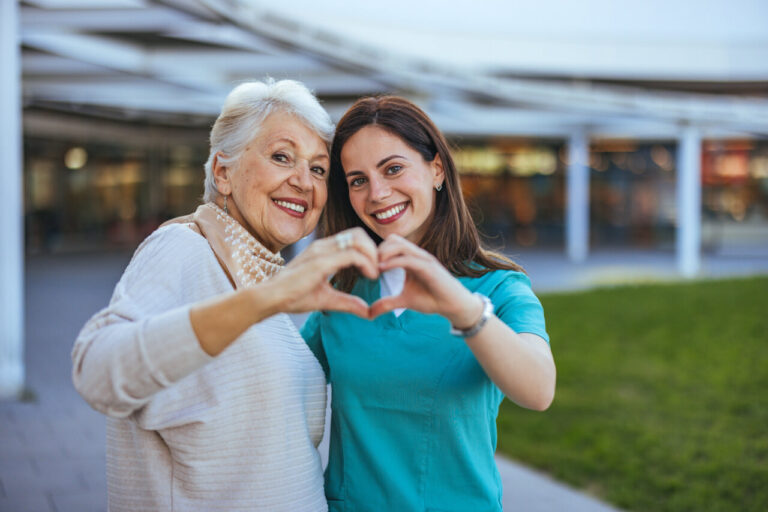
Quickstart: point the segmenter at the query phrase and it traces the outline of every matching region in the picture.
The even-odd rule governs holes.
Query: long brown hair
[[[445,179],[442,190],[437,192],[434,215],[430,225],[419,245],[432,254],[455,276],[478,277],[492,270],[502,269],[522,271],[521,267],[504,256],[487,250],[482,247],[478,232],[464,200],[460,185],[458,172],[451,156],[447,141],[429,118],[418,106],[403,98],[395,96],[364,97],[355,102],[338,123],[331,148],[331,157],[328,198],[323,218],[323,225],[326,236],[357,226],[363,227],[375,242],[380,243],[381,238],[368,228],[356,214],[350,202],[347,183],[341,161],[341,151],[347,141],[362,128],[369,125],[375,125],[397,136],[410,147],[421,155],[425,162],[432,162],[438,154],[443,165]],[[350,291],[359,275],[355,268],[347,268],[337,273],[333,280],[341,290]]]

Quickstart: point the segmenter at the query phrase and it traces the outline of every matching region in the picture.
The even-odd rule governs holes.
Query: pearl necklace
[[[285,262],[279,253],[272,253],[257,240],[238,222],[214,203],[207,203],[217,212],[217,219],[225,224],[224,241],[232,251],[232,257],[238,268],[236,272],[235,279],[246,287],[252,286],[270,277],[280,270]]]

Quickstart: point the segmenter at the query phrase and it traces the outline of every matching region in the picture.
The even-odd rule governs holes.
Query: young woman
[[[336,274],[334,284],[371,304],[372,321],[341,312],[313,313],[301,332],[322,365],[333,390],[330,451],[325,490],[330,510],[382,510],[501,511],[502,485],[494,461],[498,407],[505,396],[524,407],[544,411],[552,401],[555,387],[555,368],[546,333],[542,308],[521,268],[505,258],[484,250],[462,196],[458,174],[443,136],[423,111],[407,100],[396,97],[364,98],[355,103],[339,122],[332,146],[326,226],[330,235],[359,225],[378,243],[379,279],[370,280],[349,267]]]

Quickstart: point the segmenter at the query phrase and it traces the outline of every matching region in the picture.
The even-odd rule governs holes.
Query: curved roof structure
[[[425,107],[445,132],[459,134],[565,136],[578,128],[597,136],[674,137],[681,125],[696,124],[706,136],[768,135],[768,4],[749,0],[669,3],[654,0],[618,9],[612,1],[598,0],[574,3],[546,0],[527,6],[493,0],[462,4],[392,0],[387,6],[286,0],[277,4],[245,0],[21,0],[23,91],[25,105],[127,119],[159,119],[172,123],[206,123],[217,114],[225,94],[239,81],[267,76],[299,78],[315,90],[335,118],[358,96],[392,91],[412,97]]]

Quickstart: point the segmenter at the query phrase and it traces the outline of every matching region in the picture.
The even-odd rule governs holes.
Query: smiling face
[[[329,156],[325,142],[293,114],[278,111],[269,115],[240,158],[233,166],[227,167],[215,161],[214,174],[218,191],[227,198],[227,205],[230,215],[271,251],[275,252],[309,234],[316,226],[327,198],[327,180],[329,165]],[[219,202],[224,205],[223,197]]]
[[[439,156],[429,162],[396,135],[375,125],[369,125],[362,128],[348,139],[341,150],[340,157],[347,182],[350,202],[355,212],[365,225],[382,238],[390,234],[397,234],[416,244],[420,242],[434,215],[436,190],[435,186],[443,182],[443,171]]]

